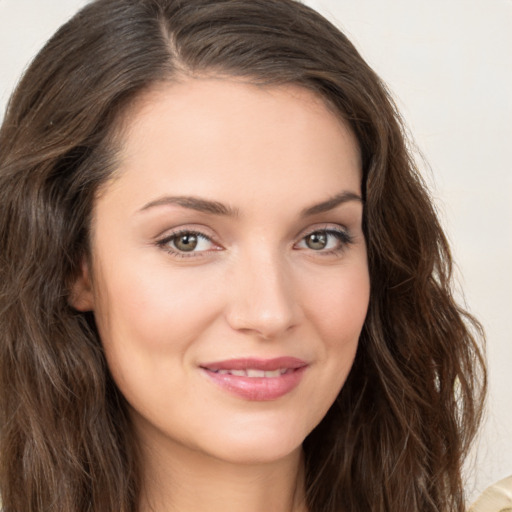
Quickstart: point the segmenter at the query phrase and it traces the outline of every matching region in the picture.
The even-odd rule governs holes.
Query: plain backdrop
[[[490,391],[486,421],[468,471],[467,489],[472,498],[491,483],[512,473],[512,126],[512,0],[310,0],[305,2],[329,18],[345,32],[370,64],[390,87],[421,154],[420,165],[430,185],[450,240],[458,267],[459,288],[463,290],[467,307],[482,321],[487,332]],[[85,4],[85,0],[0,0],[0,120],[11,91],[30,60],[59,25]]]

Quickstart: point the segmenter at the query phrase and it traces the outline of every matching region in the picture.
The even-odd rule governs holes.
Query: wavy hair
[[[88,253],[91,209],[99,188],[116,168],[119,128],[130,104],[153,84],[207,74],[242,77],[259,84],[297,84],[315,92],[352,128],[363,156],[364,223],[371,283],[370,305],[352,371],[329,413],[304,441],[309,512],[461,512],[465,509],[461,466],[479,422],[486,379],[480,344],[481,326],[456,303],[452,295],[452,263],[449,248],[430,199],[409,152],[400,117],[384,85],[341,32],[312,9],[293,0],[96,0],[85,7],[56,33],[32,63],[11,98],[0,133],[0,489],[4,512],[136,512],[141,483],[137,454],[124,401],[109,374],[92,314],[77,313],[69,304],[70,285]]]

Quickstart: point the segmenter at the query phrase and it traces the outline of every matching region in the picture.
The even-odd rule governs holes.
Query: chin
[[[301,451],[302,443],[308,433],[291,429],[285,423],[280,426],[273,425],[261,426],[253,425],[245,429],[238,427],[230,432],[224,431],[218,435],[211,438],[216,441],[208,450],[214,457],[231,463],[242,464],[262,464],[274,462],[295,455]]]
[[[292,445],[288,442],[278,443],[260,443],[248,442],[234,444],[224,449],[215,449],[214,456],[219,459],[231,464],[242,465],[255,465],[268,464],[283,460],[294,456],[302,450],[302,443]]]

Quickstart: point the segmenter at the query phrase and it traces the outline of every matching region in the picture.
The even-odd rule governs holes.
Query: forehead
[[[141,194],[152,182],[154,194],[159,187],[186,194],[228,195],[227,200],[233,199],[233,189],[259,191],[263,183],[267,185],[267,193],[280,190],[314,194],[317,187],[319,194],[328,193],[330,187],[344,188],[342,181],[349,179],[352,188],[360,189],[361,169],[359,150],[355,137],[349,127],[316,93],[296,85],[260,86],[229,78],[202,78],[159,84],[141,96],[125,114],[120,134],[121,148],[115,182],[132,182]]]

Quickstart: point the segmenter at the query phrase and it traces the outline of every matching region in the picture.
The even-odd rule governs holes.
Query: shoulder
[[[470,508],[468,512],[512,512],[512,475],[488,487]]]

